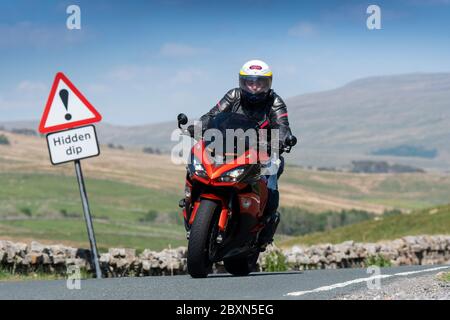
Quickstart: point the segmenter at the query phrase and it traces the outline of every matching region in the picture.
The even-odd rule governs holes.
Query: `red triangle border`
[[[53,132],[60,131],[93,123],[98,122],[102,120],[102,116],[84,96],[73,84],[62,72],[58,72],[55,77],[44,111],[40,123],[39,128],[39,132],[43,134]],[[95,116],[92,118],[67,123],[49,127],[44,127],[48,117],[50,110],[52,104],[55,96],[59,81],[64,81],[71,90]]]

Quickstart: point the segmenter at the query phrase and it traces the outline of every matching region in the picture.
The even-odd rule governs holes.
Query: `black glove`
[[[285,145],[284,141],[280,140],[279,141],[279,150],[277,150],[280,156],[284,151]]]
[[[187,130],[189,133],[192,138],[194,135],[194,129],[195,131],[194,125],[189,125],[187,128]]]

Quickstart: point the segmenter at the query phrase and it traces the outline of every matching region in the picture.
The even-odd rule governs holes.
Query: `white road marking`
[[[363,278],[360,278],[348,281],[327,286],[320,287],[312,290],[292,292],[286,294],[283,296],[299,296],[307,294],[320,292],[333,290],[333,289],[345,287],[354,284],[371,281],[376,279],[380,279],[393,277],[398,276],[406,276],[419,273],[430,272],[450,268],[450,266],[443,266],[427,269],[407,272],[403,272],[390,275],[380,275]]]

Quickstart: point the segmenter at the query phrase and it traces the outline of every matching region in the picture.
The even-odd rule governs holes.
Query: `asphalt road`
[[[366,269],[339,269],[337,270],[315,270],[299,272],[267,273],[253,273],[246,277],[234,277],[228,274],[212,275],[205,279],[193,279],[188,276],[173,276],[132,278],[92,279],[81,281],[81,288],[69,290],[65,280],[43,281],[0,282],[0,299],[136,299],[154,299],[158,300],[199,299],[209,300],[220,299],[255,299],[260,300],[271,299],[331,299],[337,296],[350,293],[367,287],[367,278],[375,276],[367,273]],[[444,266],[417,266],[382,268],[379,277],[381,285],[403,277],[416,277],[422,275],[428,275],[442,271],[450,271],[450,265]]]

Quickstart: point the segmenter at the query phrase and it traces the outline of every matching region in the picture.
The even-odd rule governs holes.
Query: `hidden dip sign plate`
[[[47,134],[47,140],[50,156],[51,163],[55,165],[72,161],[98,156],[100,152],[97,139],[95,128],[93,125]]]

